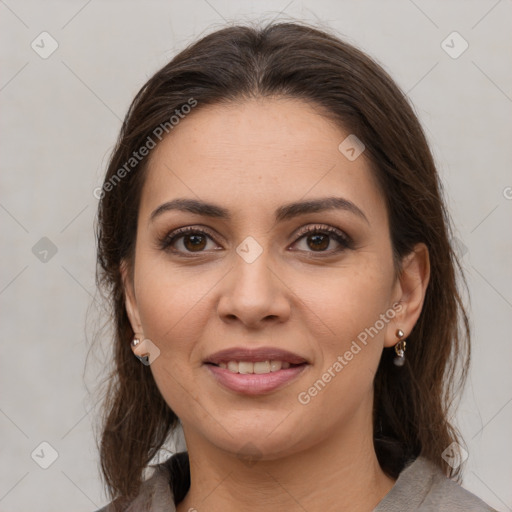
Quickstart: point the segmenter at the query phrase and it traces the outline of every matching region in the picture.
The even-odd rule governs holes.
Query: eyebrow
[[[325,197],[304,201],[292,202],[279,207],[275,212],[275,220],[278,222],[291,219],[301,215],[335,209],[349,212],[365,220],[368,225],[370,224],[364,212],[352,202],[346,199],[339,197]],[[178,198],[161,205],[154,210],[150,217],[150,222],[165,212],[175,210],[192,213],[213,218],[218,218],[224,220],[231,220],[231,216],[228,210],[218,205],[194,199],[184,198]]]

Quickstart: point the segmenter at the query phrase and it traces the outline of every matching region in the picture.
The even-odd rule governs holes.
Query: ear
[[[421,313],[430,276],[430,262],[428,248],[424,243],[418,243],[411,252],[402,259],[402,269],[396,281],[393,293],[394,303],[398,303],[398,307],[395,307],[396,315],[386,331],[385,342],[386,347],[394,346],[398,341],[396,334],[396,330],[401,329],[405,335],[403,339],[407,338],[413,329]]]
[[[125,306],[130,323],[136,336],[143,336],[143,332],[134,290],[133,278],[133,274],[130,270],[129,264],[124,259],[121,264],[121,274],[123,285],[125,302]]]

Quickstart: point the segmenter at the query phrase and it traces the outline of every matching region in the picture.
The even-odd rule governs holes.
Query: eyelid
[[[178,228],[174,230],[166,236],[172,237],[176,237],[183,234],[194,233],[198,232],[200,233],[204,233],[208,235],[214,240],[217,235],[212,230],[204,226],[200,225],[194,225],[190,226],[186,226]]]
[[[341,230],[332,226],[325,224],[309,224],[298,229],[294,235],[294,237],[300,237],[311,232],[323,232],[331,234],[336,234],[338,235],[348,242],[351,240],[349,236]]]

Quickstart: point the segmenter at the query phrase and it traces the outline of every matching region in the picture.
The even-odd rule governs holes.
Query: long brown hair
[[[170,116],[193,99],[199,109],[205,105],[256,97],[282,96],[296,98],[314,104],[318,111],[361,140],[386,201],[395,266],[399,273],[401,259],[419,242],[425,243],[430,253],[431,272],[422,312],[408,339],[405,366],[398,368],[393,363],[393,349],[384,349],[374,381],[374,445],[380,465],[387,474],[396,478],[407,462],[421,454],[439,466],[447,476],[460,481],[460,467],[452,468],[442,457],[443,451],[453,442],[462,443],[459,432],[450,422],[452,401],[464,385],[470,361],[470,328],[457,281],[457,272],[467,287],[457,256],[451,246],[451,227],[434,161],[421,126],[407,98],[381,66],[361,51],[326,31],[301,23],[271,23],[263,27],[232,26],[207,35],[178,54],[143,86],[131,104],[109,163],[100,197],[97,220],[97,285],[109,297],[114,329],[114,367],[108,378],[108,387],[104,398],[100,449],[102,474],[111,498],[132,499],[139,491],[143,473],[180,421],[163,399],[148,368],[135,358],[130,347],[133,332],[126,313],[120,267],[122,260],[133,261],[139,203],[149,158],[126,166],[135,151],[145,145],[157,127],[169,122]],[[183,496],[188,489],[180,489],[175,496]]]

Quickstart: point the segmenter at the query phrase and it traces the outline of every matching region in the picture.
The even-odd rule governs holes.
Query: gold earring
[[[404,337],[404,332],[400,329],[396,330],[396,335],[399,340],[397,344],[395,345],[395,349],[396,355],[393,361],[395,365],[400,367],[404,365],[405,359],[405,354],[406,342],[407,341],[400,339]]]

